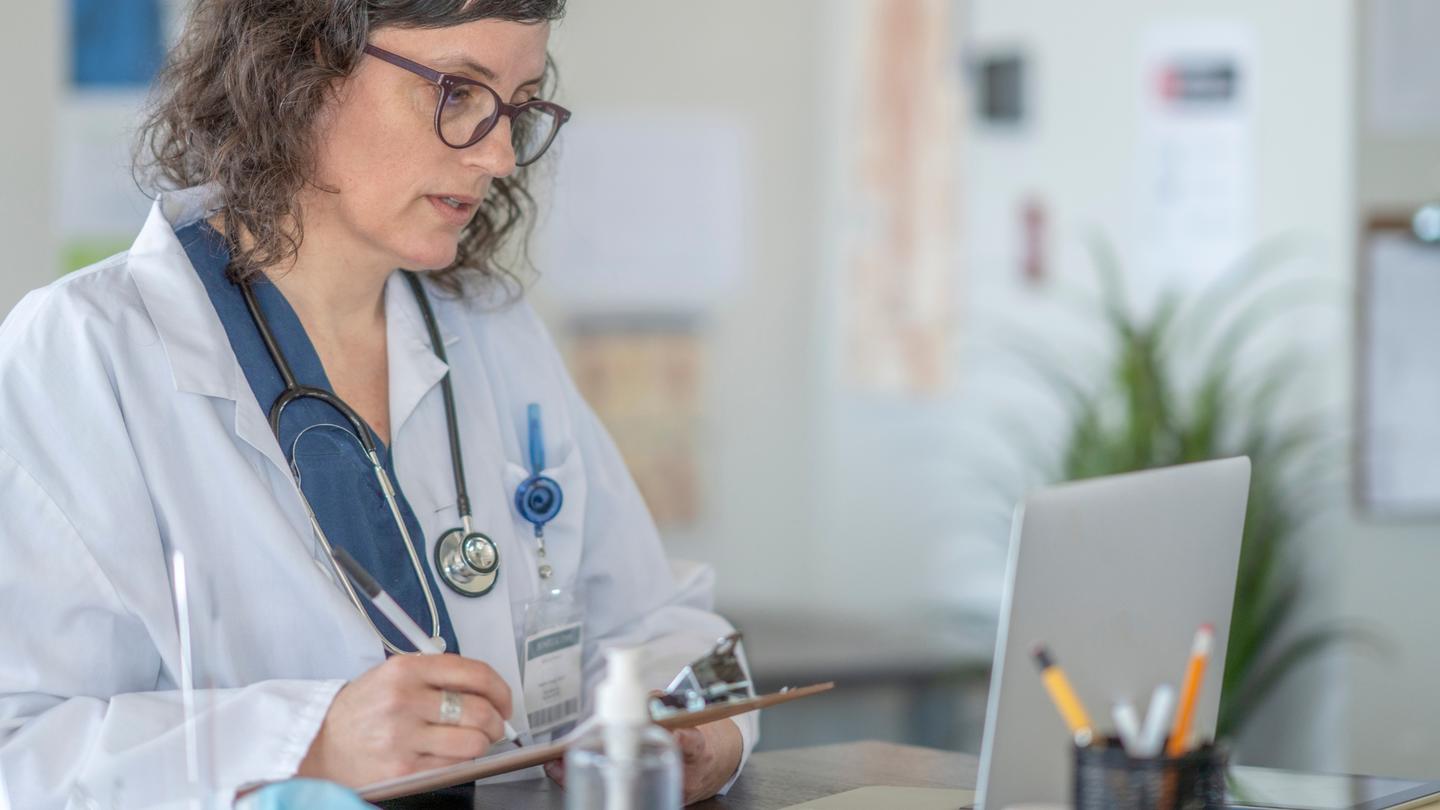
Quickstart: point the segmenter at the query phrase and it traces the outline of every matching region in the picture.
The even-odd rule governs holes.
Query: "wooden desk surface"
[[[870,785],[974,789],[977,777],[978,759],[972,755],[883,742],[858,742],[841,744],[755,753],[729,794],[694,806],[708,810],[772,810]],[[515,810],[558,810],[563,807],[563,792],[546,782],[528,781],[480,787],[477,791],[475,808],[511,808]]]

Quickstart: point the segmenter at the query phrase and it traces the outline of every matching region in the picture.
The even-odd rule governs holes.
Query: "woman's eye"
[[[451,106],[458,106],[467,104],[471,102],[473,98],[473,92],[471,88],[461,87],[452,90],[447,98],[447,103]]]

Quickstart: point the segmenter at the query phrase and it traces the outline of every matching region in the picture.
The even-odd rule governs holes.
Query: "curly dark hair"
[[[155,190],[217,184],[225,237],[232,247],[231,276],[237,280],[293,258],[304,236],[297,195],[313,179],[315,122],[335,83],[355,70],[371,32],[382,27],[441,28],[487,18],[535,24],[562,18],[566,0],[195,0],[179,39],[158,79],[152,105],[140,129],[135,152],[136,172],[148,176],[141,184]],[[448,291],[459,293],[465,273],[477,273],[485,280],[519,283],[517,274],[496,264],[497,252],[518,228],[526,241],[533,227],[533,199],[527,187],[528,169],[521,168],[508,178],[495,178],[475,217],[462,234],[454,263],[431,275]],[[545,93],[554,85],[554,63],[547,58]]]

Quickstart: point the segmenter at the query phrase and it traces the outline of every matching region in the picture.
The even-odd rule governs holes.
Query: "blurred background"
[[[1440,318],[1440,208],[1440,98],[1440,4],[1431,0],[1091,0],[734,0],[721,4],[574,0],[553,41],[561,76],[557,99],[576,114],[542,173],[532,298],[564,349],[578,383],[620,444],[675,557],[707,561],[719,572],[719,607],[744,630],[761,687],[837,679],[833,696],[767,713],[764,748],[876,737],[977,752],[1012,510],[1026,491],[1047,482],[1244,452],[1257,462],[1221,721],[1249,763],[1429,777],[1440,773],[1438,575],[1440,566]],[[1,314],[30,289],[128,246],[149,208],[128,170],[132,131],[183,4],[178,0],[70,0],[12,5],[0,44],[7,126],[0,133]]]

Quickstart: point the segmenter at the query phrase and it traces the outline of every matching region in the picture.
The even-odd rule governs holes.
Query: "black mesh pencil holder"
[[[1162,757],[1141,759],[1130,757],[1116,739],[1098,739],[1091,746],[1075,747],[1074,810],[1222,810],[1225,806],[1225,782],[1227,759],[1224,750],[1213,745],[1205,745],[1177,758]]]

